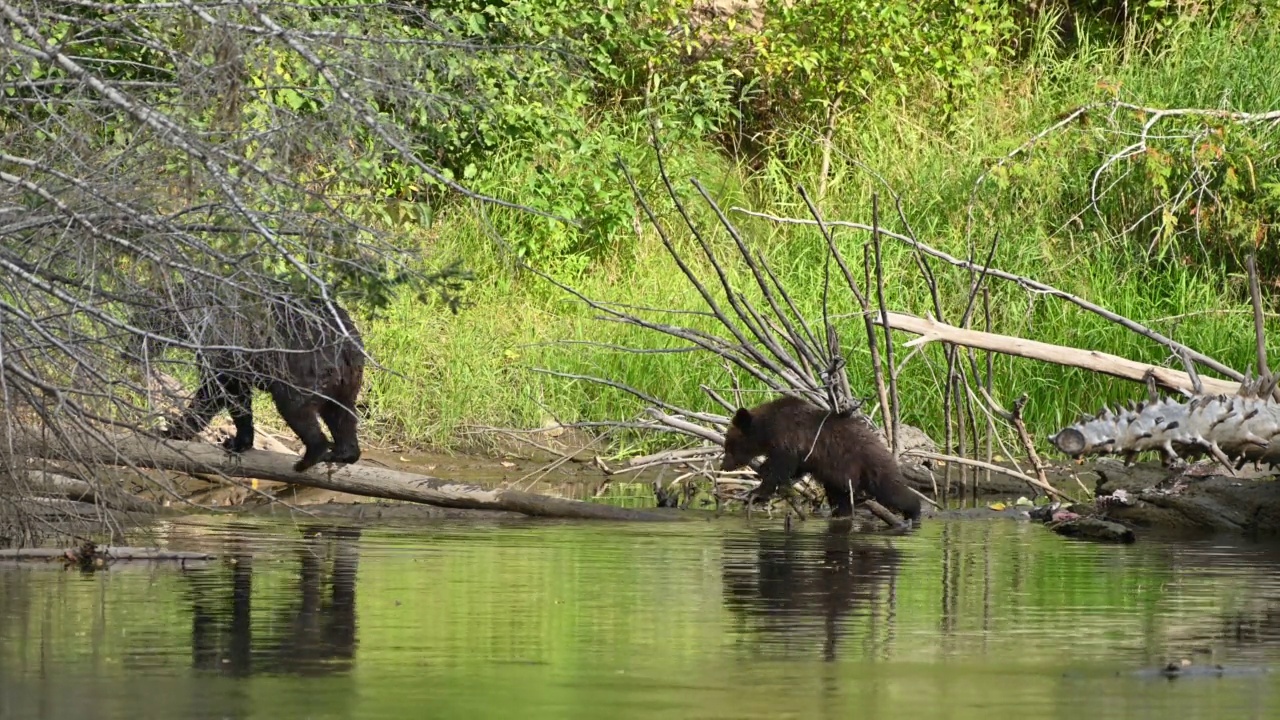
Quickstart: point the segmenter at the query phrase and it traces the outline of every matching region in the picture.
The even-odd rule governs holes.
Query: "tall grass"
[[[965,242],[967,208],[977,175],[1063,111],[1113,93],[1152,106],[1228,107],[1249,110],[1280,108],[1280,83],[1274,82],[1274,59],[1280,50],[1275,14],[1248,22],[1222,22],[1185,29],[1152,54],[1136,47],[1083,47],[1066,58],[1035,55],[941,126],[922,105],[871,105],[839,126],[831,174],[821,205],[828,218],[869,221],[872,192],[901,194],[907,216],[920,239],[958,256],[983,257],[997,231],[1001,239],[993,264],[1090,299],[1242,369],[1253,361],[1252,329],[1239,268],[1212,258],[1147,257],[1146,242],[1114,232],[1150,208],[1106,205],[1102,218],[1088,211],[1089,176],[1113,147],[1083,130],[1050,138],[978,193],[972,247]],[[611,378],[688,407],[714,409],[699,384],[723,388],[731,383],[719,360],[704,353],[631,354],[585,345],[555,345],[560,339],[645,347],[673,347],[673,340],[630,326],[593,319],[593,313],[547,283],[512,269],[477,216],[458,210],[444,215],[424,240],[434,253],[463,255],[481,279],[472,291],[473,306],[456,315],[403,298],[384,316],[365,322],[370,351],[400,375],[375,372],[369,376],[370,434],[405,444],[450,445],[467,425],[538,426],[548,422],[632,418],[643,405],[620,391],[529,372],[533,366]],[[817,188],[818,129],[796,127],[783,156],[753,170],[731,166],[712,146],[680,148],[678,183],[695,174],[723,202],[796,217],[806,216],[794,184]],[[646,224],[638,234],[597,257],[551,267],[552,271],[591,298],[658,307],[706,310]],[[992,326],[1000,332],[1158,363],[1169,362],[1167,350],[1077,308],[992,279]],[[1008,404],[1023,391],[1031,396],[1025,414],[1034,433],[1050,432],[1079,413],[1141,394],[1136,384],[1042,363],[996,356],[994,395]],[[824,249],[814,229],[774,224],[735,215],[749,241],[763,250],[808,317],[820,318]],[[942,351],[933,347],[911,359],[899,379],[904,420],[942,437]],[[892,309],[920,314],[932,312],[932,302],[907,247],[885,241],[887,301]],[[856,393],[873,395],[865,338],[855,317],[840,323]],[[935,264],[948,320],[957,319],[971,278],[968,273]],[[685,196],[722,257],[731,256],[725,236],[690,192]],[[668,208],[663,219],[677,244],[693,259],[696,245]],[[860,260],[865,235],[843,232],[836,237],[847,257]],[[627,157],[644,157],[643,133],[636,132]],[[852,314],[852,299],[839,294],[831,312]],[[649,167],[637,173],[651,190],[657,182]],[[749,286],[736,263],[732,270],[741,289]],[[901,359],[910,335],[896,334]],[[890,211],[882,221],[900,231]]]

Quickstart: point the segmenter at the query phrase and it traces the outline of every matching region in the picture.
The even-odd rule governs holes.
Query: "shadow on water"
[[[895,600],[893,587],[902,562],[901,553],[882,537],[857,535],[834,527],[820,534],[765,530],[753,535],[733,536],[724,541],[723,579],[725,607],[748,623],[748,635],[757,635],[765,646],[788,653],[798,645],[808,645],[816,634],[820,637],[822,658],[834,662],[851,617],[867,618],[864,652],[875,652],[876,646],[892,639]]]
[[[227,566],[202,568],[185,573],[191,610],[191,640],[192,664],[195,669],[242,677],[264,672],[320,675],[349,671],[356,651],[356,593],[360,532],[359,528],[311,526],[302,528],[302,540],[295,548],[298,569],[293,594],[268,598],[258,610],[271,615],[271,622],[258,624],[268,627],[255,633],[253,618],[254,556],[241,539],[228,539]]]

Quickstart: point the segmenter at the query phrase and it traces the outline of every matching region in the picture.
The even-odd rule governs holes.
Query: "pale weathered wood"
[[[183,551],[170,551],[157,548],[101,546],[94,549],[94,553],[107,561],[168,561],[213,560],[215,556],[207,553]],[[20,548],[16,549],[0,549],[0,560],[80,560],[82,550],[75,548]]]
[[[887,315],[887,323],[895,329],[906,331],[921,336],[906,343],[907,347],[940,341],[1021,357],[1084,369],[1121,378],[1142,382],[1148,372],[1152,373],[1158,383],[1167,388],[1193,391],[1193,382],[1186,372],[1150,365],[1102,352],[1085,350],[1004,335],[955,327],[928,317],[924,318],[890,311]],[[1201,377],[1204,392],[1210,394],[1234,394],[1241,388],[1238,382]]]
[[[32,457],[115,465],[127,464],[194,474],[214,474],[279,481],[364,496],[421,503],[448,508],[508,511],[543,517],[626,520],[673,520],[679,516],[559,498],[514,490],[491,488],[424,475],[359,464],[342,466],[322,464],[300,473],[293,469],[297,456],[253,449],[234,456],[214,444],[172,441],[163,442],[127,435],[112,436],[107,444],[87,438],[71,447],[65,444],[51,445],[34,436],[13,438],[22,452]]]
[[[83,480],[56,473],[40,470],[31,470],[27,472],[28,482],[26,491],[43,495],[92,504],[99,504],[109,508],[131,511],[146,512],[154,512],[159,508],[155,503],[136,497],[116,488],[104,491]]]

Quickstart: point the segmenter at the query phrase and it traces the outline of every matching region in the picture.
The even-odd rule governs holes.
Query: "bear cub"
[[[269,392],[280,415],[306,447],[293,469],[300,473],[320,463],[353,464],[361,457],[357,427],[356,402],[363,383],[363,339],[346,310],[335,303],[331,309],[318,299],[274,294],[254,300],[239,296],[234,288],[222,287],[211,291],[184,283],[173,291],[178,305],[164,302],[135,310],[133,321],[152,333],[209,346],[196,353],[200,368],[200,384],[187,410],[161,434],[167,439],[188,440],[204,430],[216,414],[228,409],[237,432],[223,444],[229,452],[244,452],[252,447],[255,433],[251,401],[254,390]],[[321,428],[321,419],[332,434],[332,443]]]
[[[789,484],[808,473],[823,486],[833,517],[851,516],[854,498],[869,497],[915,523],[920,518],[920,499],[904,485],[896,460],[875,433],[855,418],[830,412],[797,397],[783,396],[750,409],[738,408],[725,435],[722,470],[745,468],[754,458],[764,455],[765,460],[756,471],[762,483],[751,492],[750,502],[771,497],[784,482]]]

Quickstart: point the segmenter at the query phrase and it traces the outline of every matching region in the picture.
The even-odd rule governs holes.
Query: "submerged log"
[[[172,441],[164,442],[126,435],[112,437],[109,445],[87,437],[73,449],[61,444],[52,446],[33,437],[21,439],[23,451],[30,456],[113,465],[131,464],[138,467],[156,468],[194,474],[220,474],[230,477],[254,478],[291,483],[363,496],[428,504],[447,508],[510,511],[530,516],[575,519],[642,520],[652,521],[680,519],[677,515],[622,508],[553,497],[510,489],[488,488],[479,485],[366,465],[319,465],[301,473],[294,471],[295,456],[262,450],[250,450],[238,455],[229,453],[218,446],[204,443]]]
[[[1132,530],[1121,524],[1095,517],[1078,517],[1069,519],[1052,522],[1048,524],[1049,529],[1058,534],[1088,540],[1129,544],[1135,542],[1135,536]]]
[[[905,531],[911,527],[910,521],[905,521],[879,503],[872,499],[868,498],[860,502],[878,518],[887,524],[891,529],[899,531]]]
[[[215,556],[207,553],[184,551],[169,551],[156,548],[100,546],[92,549],[92,554],[108,562],[115,561],[174,561],[213,560]],[[79,548],[21,548],[17,549],[0,549],[0,561],[35,560],[50,560],[81,561],[85,550]]]

